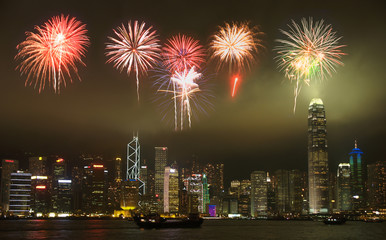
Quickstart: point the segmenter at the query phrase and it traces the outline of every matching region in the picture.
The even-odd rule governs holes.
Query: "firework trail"
[[[202,45],[199,44],[199,41],[187,36],[178,34],[167,40],[167,43],[166,43],[162,53],[163,61],[163,65],[173,74],[177,73],[178,74],[194,67],[199,69],[201,65],[205,62],[205,52]],[[178,88],[175,81],[171,81],[173,88],[174,100],[175,126],[175,130],[178,130],[177,123],[177,100],[176,91]]]
[[[23,74],[27,75],[25,85],[32,85],[34,81],[34,88],[39,88],[39,94],[45,87],[47,81],[49,86],[53,86],[55,93],[60,93],[60,88],[62,83],[66,87],[66,77],[68,77],[72,83],[71,71],[75,73],[80,81],[76,64],[79,63],[85,66],[81,58],[85,56],[86,48],[89,44],[89,40],[86,35],[87,31],[84,24],[74,18],[62,15],[60,16],[55,16],[50,19],[41,26],[35,26],[36,33],[32,32],[26,32],[26,40],[16,46],[18,52],[14,59],[21,61],[17,68]],[[34,76],[34,80],[30,79]]]
[[[137,97],[139,102],[139,74],[146,74],[149,69],[153,68],[156,63],[160,58],[160,44],[155,30],[152,30],[152,26],[145,28],[145,24],[143,21],[140,25],[136,20],[133,25],[130,20],[126,28],[123,24],[114,31],[116,38],[112,37],[107,38],[112,42],[106,43],[106,56],[110,58],[106,61],[108,63],[112,62],[117,69],[122,72],[126,68],[127,73],[129,76],[132,71],[136,73],[137,93]]]
[[[258,37],[259,34],[262,34],[255,28],[250,28],[247,23],[234,23],[231,25],[225,22],[225,27],[219,27],[218,32],[213,35],[212,38],[213,39],[210,44],[211,58],[218,59],[218,70],[227,63],[229,66],[229,72],[237,71],[238,72],[242,71],[245,67],[249,68],[255,57],[255,53],[258,51],[258,47],[262,47],[261,41]]]
[[[192,122],[192,118],[197,116],[196,112],[206,113],[206,109],[213,107],[211,100],[213,96],[210,89],[207,78],[205,78],[203,74],[196,71],[195,67],[179,72],[177,71],[172,73],[163,66],[158,66],[153,71],[155,72],[154,76],[156,80],[153,85],[157,88],[157,96],[161,103],[161,110],[164,120],[170,112],[171,115],[171,108],[174,108],[174,127],[176,131],[183,130],[187,127],[191,128]]]
[[[340,59],[345,54],[340,50],[345,45],[339,45],[339,40],[342,38],[336,36],[336,32],[333,32],[331,25],[324,25],[324,20],[314,22],[312,18],[307,19],[303,18],[300,25],[293,20],[292,21],[292,25],[288,25],[290,31],[280,30],[287,39],[281,39],[275,40],[280,44],[274,50],[279,54],[276,58],[280,69],[284,72],[286,77],[292,81],[296,81],[296,84],[294,88],[294,114],[296,109],[296,101],[302,87],[303,81],[307,86],[313,81],[317,79],[324,80],[326,75],[331,76],[337,65],[343,65]]]

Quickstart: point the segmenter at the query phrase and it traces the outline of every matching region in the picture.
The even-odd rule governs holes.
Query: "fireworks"
[[[296,24],[296,22],[292,20],[292,26],[289,25],[289,31],[279,30],[284,34],[287,39],[280,39],[276,41],[281,44],[274,49],[278,52],[277,60],[280,69],[285,72],[285,76],[292,81],[297,81],[294,90],[294,113],[296,109],[296,101],[302,86],[303,81],[307,86],[313,81],[317,79],[323,80],[328,74],[330,77],[335,70],[336,65],[344,65],[340,60],[342,55],[346,55],[340,49],[344,46],[337,44],[341,38],[336,36],[336,32],[333,32],[331,25],[324,25],[324,21],[322,20],[314,22],[312,18],[307,21],[304,17],[301,21],[301,25]]]
[[[238,80],[238,77],[235,77],[233,87],[232,93],[232,97],[236,96],[235,95],[236,88]]]
[[[41,26],[35,26],[36,33],[32,32],[26,32],[26,40],[21,43],[17,46],[18,54],[14,57],[22,62],[17,66],[21,73],[27,75],[25,85],[32,85],[34,82],[34,88],[38,88],[40,93],[45,87],[47,81],[50,86],[52,85],[56,93],[60,93],[60,88],[62,84],[66,87],[66,76],[72,81],[71,72],[75,73],[80,81],[76,64],[78,63],[85,65],[81,59],[85,54],[86,48],[89,44],[89,38],[85,35],[87,31],[84,24],[74,18],[70,18],[62,15],[53,17]]]
[[[114,62],[114,67],[121,71],[126,68],[127,73],[129,76],[132,71],[134,71],[136,75],[137,91],[138,102],[139,100],[139,74],[146,74],[149,69],[153,67],[160,58],[160,44],[155,30],[153,31],[151,25],[149,28],[145,28],[145,24],[143,21],[140,25],[138,21],[134,21],[134,24],[128,23],[127,28],[122,24],[122,27],[118,27],[114,32],[117,38],[109,37],[110,43],[106,43],[106,55],[110,58],[106,61],[109,63]]]
[[[229,72],[234,71],[233,67],[239,72],[243,70],[245,67],[249,67],[252,62],[253,62],[255,53],[257,53],[258,47],[261,47],[260,40],[257,38],[258,34],[256,28],[251,28],[245,23],[234,23],[231,25],[225,22],[225,27],[220,27],[218,32],[214,35],[210,47],[212,54],[212,58],[218,58],[219,62],[218,67],[219,68],[224,64],[229,63]],[[234,93],[232,90],[232,96]]]
[[[168,40],[163,49],[162,55],[164,59],[164,64],[171,72],[178,71],[184,71],[185,69],[189,69],[194,67],[199,70],[201,64],[205,63],[205,55],[203,47],[199,43],[198,41],[184,35],[177,35]]]
[[[197,72],[194,67],[172,73],[163,66],[160,66],[155,69],[155,76],[156,80],[154,84],[157,88],[158,98],[161,102],[161,111],[163,115],[163,119],[165,119],[169,113],[174,115],[174,127],[176,131],[183,130],[187,127],[191,128],[193,116],[198,116],[194,113],[206,113],[206,109],[213,107],[211,101],[212,96],[208,82],[202,73]]]

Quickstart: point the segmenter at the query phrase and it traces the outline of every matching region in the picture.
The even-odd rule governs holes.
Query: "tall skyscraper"
[[[211,198],[215,196],[216,197],[220,197],[221,194],[224,189],[224,164],[220,163],[216,163],[212,164],[213,163],[207,163],[204,169],[204,173],[206,173],[208,181],[208,185],[210,186],[209,190],[210,196]]]
[[[47,157],[43,157],[41,156],[39,157],[30,157],[29,160],[29,171],[32,175],[33,176],[47,176]]]
[[[366,165],[362,156],[363,152],[359,149],[357,145],[357,141],[355,141],[354,149],[349,153],[349,159],[350,167],[351,175],[350,173],[351,180],[351,184],[352,204],[353,210],[357,210],[362,208],[366,206],[365,199],[366,188],[365,184],[367,173]]]
[[[4,159],[2,160],[1,179],[1,186],[0,190],[1,192],[0,197],[0,201],[3,211],[8,211],[9,207],[9,195],[11,179],[11,173],[16,171],[19,167],[19,163],[18,160]]]
[[[267,172],[263,171],[255,171],[251,173],[251,216],[254,217],[266,217],[267,215]]]
[[[350,164],[348,163],[341,163],[338,165],[337,178],[337,185],[336,189],[337,193],[337,209],[340,211],[346,211],[351,210],[351,198],[350,175]]]
[[[115,158],[114,165],[114,181],[117,182],[121,182],[122,180],[122,159],[120,157],[116,157],[118,158]]]
[[[155,194],[159,199],[163,199],[163,195],[164,189],[163,190],[164,184],[164,175],[165,167],[167,164],[167,154],[168,148],[166,147],[155,147]]]
[[[18,171],[11,173],[11,178],[9,196],[10,203],[9,206],[9,213],[18,216],[29,216],[30,206],[31,184],[31,173],[26,173],[22,171]]]
[[[371,164],[369,164],[367,168],[368,170],[368,200],[370,208],[373,209],[377,210],[382,209],[386,209],[386,161],[378,161],[378,162]]]
[[[328,213],[329,199],[329,193],[328,189],[329,181],[328,155],[327,150],[327,139],[326,118],[325,109],[322,100],[318,98],[313,98],[310,103],[308,114],[308,169],[309,191],[309,210],[311,214],[324,213]]]
[[[178,170],[174,168],[167,166],[166,168],[165,166],[164,179],[164,198],[163,205],[164,203],[163,212],[168,213],[178,213],[179,201],[179,196],[178,192],[179,188],[178,177]]]

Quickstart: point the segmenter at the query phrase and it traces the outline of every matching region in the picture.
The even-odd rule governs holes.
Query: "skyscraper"
[[[350,164],[348,163],[341,163],[338,165],[337,178],[337,189],[336,187],[337,195],[337,209],[341,211],[346,211],[351,210],[351,198],[350,177]]]
[[[254,217],[265,217],[267,214],[267,173],[264,171],[255,171],[251,173],[251,216]]]
[[[25,216],[29,215],[30,207],[31,180],[31,173],[26,173],[22,171],[18,171],[11,173],[11,178],[9,196],[10,203],[9,206],[9,213],[18,216]]]
[[[375,209],[385,209],[386,207],[386,161],[378,161],[378,162],[371,164],[369,164],[367,168],[368,170],[368,200],[370,208]]]
[[[167,164],[167,151],[168,151],[167,147],[155,147],[155,195],[158,195],[159,199],[163,199],[164,175],[165,167]]]
[[[41,157],[30,157],[29,160],[29,170],[33,177],[34,176],[47,176],[47,157],[43,157],[39,156]]]
[[[178,170],[168,166],[166,168],[165,166],[164,181],[164,199],[163,203],[164,205],[163,209],[165,213],[178,213],[179,201],[179,196],[178,192],[179,188],[178,177]]]
[[[4,159],[2,160],[1,179],[1,186],[0,190],[1,192],[0,197],[0,201],[3,211],[8,211],[9,207],[9,195],[11,179],[11,173],[16,171],[19,167],[19,163],[18,160]]]
[[[350,167],[351,175],[350,173],[351,181],[351,188],[352,204],[353,210],[357,210],[365,207],[365,198],[366,188],[365,184],[367,172],[366,165],[362,156],[363,152],[359,149],[357,145],[357,141],[355,141],[354,149],[349,153],[349,159]]]
[[[311,214],[324,213],[328,213],[329,199],[328,200],[329,193],[328,189],[329,179],[328,157],[327,148],[327,140],[326,117],[324,106],[322,100],[318,98],[315,98],[310,101],[308,116],[308,166],[309,188],[309,209]]]
[[[215,196],[216,197],[220,197],[221,194],[224,189],[224,164],[220,163],[216,163],[212,164],[213,163],[207,163],[204,169],[205,174],[206,173],[208,181],[208,185],[210,186],[209,190],[210,196],[211,198]]]

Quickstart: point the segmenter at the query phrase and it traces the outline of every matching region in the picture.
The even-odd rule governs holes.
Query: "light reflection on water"
[[[150,230],[138,229],[133,222],[118,220],[13,220],[0,221],[0,239],[63,239],[76,240],[85,239],[89,240],[100,239],[182,239],[186,240],[191,239],[271,239],[383,239],[386,235],[386,222],[382,223],[347,222],[345,225],[336,226],[326,225],[321,222],[297,221],[259,221],[237,220],[219,220],[205,221],[202,227],[198,229],[156,229]]]

